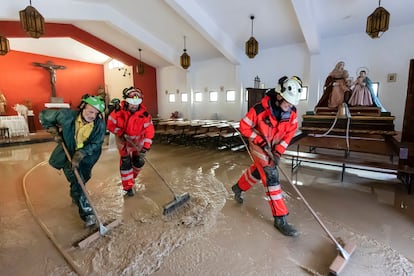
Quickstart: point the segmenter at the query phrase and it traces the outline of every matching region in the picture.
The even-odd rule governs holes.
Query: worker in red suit
[[[286,221],[288,210],[283,199],[282,190],[279,181],[279,176],[277,168],[281,155],[285,152],[298,127],[296,107],[299,101],[302,87],[302,82],[299,77],[294,76],[290,78],[285,76],[280,78],[277,87],[268,91],[261,101],[251,108],[246,115],[240,122],[240,133],[249,140],[249,146],[251,155],[254,162],[241,176],[236,184],[232,186],[235,199],[239,204],[243,203],[243,198],[242,193],[248,190],[255,184],[261,180],[274,218],[274,226],[283,234],[289,236],[297,236],[298,232],[293,226]]]
[[[134,188],[135,180],[145,163],[145,158],[146,152],[150,149],[154,135],[154,128],[151,115],[148,112],[146,107],[142,104],[143,98],[143,92],[138,88],[131,87],[123,89],[123,96],[124,100],[121,102],[120,109],[112,111],[109,115],[107,125],[108,130],[115,135],[115,140],[120,156],[120,172],[122,185],[124,190],[128,196],[133,196],[135,192]]]

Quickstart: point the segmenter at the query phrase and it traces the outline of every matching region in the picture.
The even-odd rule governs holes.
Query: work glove
[[[83,151],[77,150],[74,154],[71,161],[72,164],[72,168],[78,168],[80,163],[83,159],[85,157],[85,153],[81,152]]]
[[[146,149],[142,149],[139,154],[139,158],[144,160],[146,155],[147,150]]]
[[[266,151],[265,148],[267,147],[268,150],[269,148],[268,144],[266,140],[262,140],[261,142],[257,144],[259,147]]]
[[[281,155],[278,151],[274,150],[276,151],[272,151],[272,161],[276,164],[274,165],[278,166],[280,161]]]
[[[46,131],[51,134],[56,142],[59,143],[63,141],[62,136],[61,136],[58,128],[54,126],[50,127],[46,130]]]
[[[125,139],[123,135],[121,136],[117,136],[116,134],[115,139],[115,143],[118,149],[121,150],[125,145],[126,140]]]

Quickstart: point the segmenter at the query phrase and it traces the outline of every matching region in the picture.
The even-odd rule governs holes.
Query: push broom
[[[339,255],[333,261],[329,268],[331,275],[338,275],[343,269],[347,263],[350,257],[356,248],[356,244],[348,243],[344,245],[346,246],[341,246],[341,245],[330,232],[316,213],[299,190],[296,186],[287,175],[281,167],[278,168],[291,185],[302,200],[308,209],[323,229],[327,234],[328,236],[336,246],[337,250],[339,251]],[[242,135],[236,128],[232,126],[234,130],[238,133],[242,141],[245,146],[252,161],[255,162],[248,148],[248,146],[242,137]],[[273,153],[267,148],[266,152],[268,153],[269,157],[273,160],[275,160]]]
[[[101,220],[96,211],[96,209],[93,205],[88,192],[86,189],[84,182],[82,180],[77,168],[73,168],[74,173],[81,188],[84,194],[87,199],[92,210],[96,218],[97,224],[99,227],[99,231],[96,232],[82,240],[76,245],[80,247],[80,248],[84,248],[97,239],[101,236],[105,235],[108,231],[117,226],[122,222],[118,219],[117,219],[109,224],[105,227],[101,221]],[[62,140],[61,144],[68,160],[71,162],[71,157],[63,141]]]
[[[340,244],[330,232],[316,213],[299,190],[296,186],[281,167],[278,167],[279,170],[284,176],[302,200],[305,205],[329,237],[336,246],[337,250],[339,251],[339,255],[333,261],[329,268],[331,274],[338,275],[343,269],[347,263],[350,257],[355,250],[356,249],[356,245],[352,243],[348,243],[343,246]],[[273,154],[269,149],[266,151],[272,160],[276,160]]]
[[[177,195],[161,174],[152,163],[146,158],[144,158],[145,160],[151,167],[161,179],[162,181],[174,196],[174,199],[163,206],[163,215],[166,215],[172,213],[172,212],[186,203],[190,200],[190,196],[189,193],[184,193],[180,195]],[[127,142],[138,150],[140,150],[138,148],[128,136],[124,136]]]

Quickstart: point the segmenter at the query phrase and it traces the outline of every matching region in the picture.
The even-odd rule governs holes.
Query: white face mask
[[[126,102],[133,105],[138,105],[142,103],[142,99],[137,97],[133,97],[135,98],[128,98],[127,97]]]

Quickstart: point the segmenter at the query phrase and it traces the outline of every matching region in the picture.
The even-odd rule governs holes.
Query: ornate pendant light
[[[44,19],[42,15],[31,5],[31,0],[30,1],[30,5],[28,6],[23,10],[19,11],[20,21],[22,27],[25,32],[30,36],[34,38],[38,38],[44,34],[45,32]]]
[[[138,69],[138,73],[139,75],[143,75],[145,71],[144,64],[142,63],[141,54],[142,49],[139,48],[138,51],[139,49],[139,63],[137,69]]]
[[[384,32],[388,30],[389,26],[390,13],[382,7],[380,6],[381,0],[379,0],[379,7],[370,15],[369,15],[367,19],[366,32],[371,38],[379,38]]]
[[[252,22],[251,25],[251,36],[249,40],[245,43],[245,51],[246,55],[250,58],[254,58],[258,53],[258,44],[257,40],[253,37],[253,23],[254,17],[255,16],[251,15],[250,18]]]
[[[182,67],[182,68],[187,69],[190,67],[191,63],[191,59],[189,55],[187,54],[186,49],[186,38],[184,35],[184,50],[183,48],[184,53],[181,55],[180,59],[180,63]]]
[[[5,36],[1,35],[0,36],[0,55],[5,55],[9,52],[10,48],[8,39]]]

